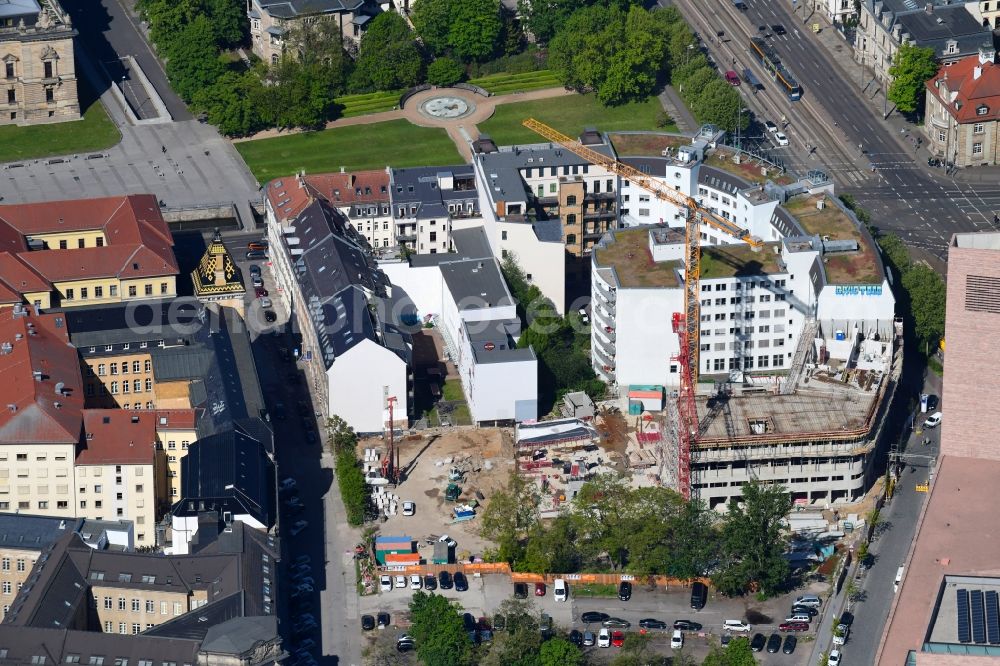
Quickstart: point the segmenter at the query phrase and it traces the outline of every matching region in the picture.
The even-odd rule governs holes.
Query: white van
[[[790,615],[785,619],[785,623],[796,622],[803,622],[810,623],[812,618],[809,614],[805,613],[794,613]]]
[[[898,590],[902,580],[904,572],[904,567],[900,566],[897,571],[894,582],[894,593],[898,593]]]
[[[751,625],[740,620],[725,620],[724,622],[723,629],[728,631],[745,633],[749,633],[753,630]]]
[[[554,581],[553,595],[556,602],[565,602],[568,598],[568,587],[564,579],[559,578]]]
[[[821,606],[821,600],[818,596],[810,594],[802,595],[796,598],[794,605],[808,606],[818,608]]]

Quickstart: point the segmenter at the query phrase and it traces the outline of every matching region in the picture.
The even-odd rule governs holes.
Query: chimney
[[[992,46],[988,45],[981,45],[978,50],[978,60],[981,66],[987,63],[994,63],[996,52]]]
[[[982,74],[983,68],[982,64],[977,64],[973,70],[973,76],[974,80],[978,80]]]

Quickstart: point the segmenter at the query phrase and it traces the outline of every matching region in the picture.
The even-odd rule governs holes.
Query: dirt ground
[[[434,548],[425,542],[430,535],[449,535],[458,542],[455,553],[458,558],[481,554],[490,544],[478,535],[479,519],[454,524],[452,510],[458,504],[468,503],[475,499],[481,504],[476,513],[480,513],[495,491],[504,487],[514,462],[501,454],[501,429],[448,428],[432,433],[404,438],[400,445],[400,465],[406,472],[406,478],[394,491],[402,501],[413,501],[416,505],[416,515],[407,517],[399,513],[380,524],[380,534],[410,536],[419,542],[421,555],[430,560]],[[449,472],[454,465],[465,471],[464,480],[455,482],[463,489],[458,502],[448,502],[445,498]],[[382,445],[381,439],[361,442],[360,447],[377,447]],[[477,493],[481,493],[486,500],[478,499]]]

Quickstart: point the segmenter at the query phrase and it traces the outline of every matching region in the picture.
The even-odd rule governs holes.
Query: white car
[[[942,412],[935,412],[928,417],[924,422],[924,427],[928,428],[932,428],[936,427],[941,424],[942,416]]]
[[[457,546],[457,542],[448,535],[444,534],[438,539],[439,541],[447,544],[450,548],[454,548]]]
[[[414,590],[418,590],[422,589],[422,577],[418,574],[414,574],[410,576],[410,589]]]
[[[292,527],[289,531],[289,534],[294,537],[300,533],[305,530],[308,525],[307,521],[303,520],[298,520]]]
[[[728,631],[743,633],[749,633],[753,630],[751,625],[741,620],[725,620],[723,628]]]
[[[682,631],[678,629],[675,629],[672,634],[670,645],[671,649],[679,649],[683,647],[684,639]]]
[[[828,666],[840,666],[841,662],[841,652],[837,649],[835,649],[830,652],[828,659]]]
[[[413,516],[415,513],[415,503],[411,501],[404,501],[402,507],[402,516]]]
[[[840,623],[837,627],[838,633],[833,636],[833,645],[844,645],[847,641],[850,631],[850,626]]]
[[[405,588],[407,585],[407,581],[405,576],[401,575],[397,575],[395,578],[395,588]]]
[[[611,636],[609,628],[601,628],[598,637],[597,641],[598,647],[603,648],[609,648],[611,644]]]
[[[383,592],[387,592],[393,590],[393,585],[391,577],[387,575],[380,575],[380,590]]]
[[[777,126],[773,121],[767,120],[769,121],[765,121],[764,126],[768,133],[773,133],[779,131]]]
[[[778,146],[789,146],[789,140],[787,136],[782,132],[778,131],[773,134],[773,139]]]
[[[568,598],[568,587],[565,580],[557,577],[554,582],[553,595],[556,602],[565,602]]]

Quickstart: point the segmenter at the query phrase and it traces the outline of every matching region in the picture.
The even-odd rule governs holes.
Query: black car
[[[370,615],[366,614],[361,616],[361,623],[362,629],[366,631],[371,630],[375,628],[375,618]]]
[[[650,618],[646,618],[639,621],[639,627],[646,629],[667,629],[667,623],[663,621],[656,619]]]
[[[460,592],[464,592],[468,590],[468,582],[463,572],[456,572],[454,575],[454,581],[455,589]]]
[[[528,587],[526,583],[514,583],[514,597],[518,599],[526,599],[528,595]]]
[[[752,638],[750,644],[751,650],[754,652],[761,652],[764,648],[766,643],[766,639],[764,635],[760,633],[756,633]]]
[[[777,653],[781,647],[782,640],[780,635],[776,633],[772,633],[767,640],[766,649],[768,653]]]
[[[702,610],[705,606],[707,601],[708,589],[704,583],[696,582],[692,584],[691,601],[691,608],[695,610]]]
[[[438,581],[439,587],[443,590],[448,589],[452,589],[453,585],[452,576],[450,572],[446,571],[441,571],[438,575]]]
[[[786,30],[782,24],[776,24],[771,26],[772,31],[777,35],[786,35]]]
[[[423,586],[425,590],[433,590],[437,589],[437,581],[433,574],[429,574],[424,577]]]
[[[385,612],[379,612],[377,615],[377,625],[380,627],[388,627],[390,623],[390,617],[389,613]]]
[[[276,312],[269,310],[264,310],[264,318],[266,323],[274,323],[277,318]]]
[[[463,614],[463,626],[466,631],[471,631],[477,629],[477,623],[475,617],[470,613],[467,612]]]
[[[811,617],[815,617],[818,613],[818,609],[810,606],[798,605],[792,605],[791,612],[793,615],[797,613],[806,613]]]
[[[852,613],[844,611],[839,619],[839,623],[848,626],[852,626],[854,617]]]
[[[604,627],[613,628],[626,629],[631,626],[629,621],[620,618],[614,617],[610,617],[602,622]]]
[[[592,611],[582,613],[581,620],[584,623],[602,623],[610,617],[607,613]]]
[[[797,638],[793,635],[786,635],[784,639],[782,650],[783,654],[792,654],[795,650],[797,643]]]
[[[583,641],[583,634],[578,630],[574,629],[570,631],[568,638],[570,642],[579,647],[582,647]]]
[[[415,649],[415,640],[412,636],[404,635],[398,638],[396,648],[398,652],[407,652]]]
[[[700,631],[702,628],[702,624],[688,620],[676,620],[673,624],[673,629],[685,631]]]
[[[620,600],[625,601],[629,601],[631,597],[632,593],[632,584],[627,581],[623,581],[619,583],[618,592],[618,596]]]

